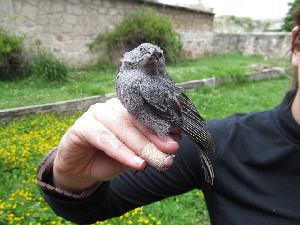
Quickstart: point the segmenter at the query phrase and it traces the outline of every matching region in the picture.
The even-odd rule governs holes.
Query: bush
[[[26,74],[26,61],[24,56],[23,55],[23,41],[24,37],[13,34],[12,34],[6,30],[4,28],[0,27],[0,80],[12,80],[16,78],[18,78]]]
[[[156,14],[150,9],[146,10],[141,10],[132,12],[121,24],[117,25],[114,31],[110,33],[104,34],[99,34],[95,40],[89,46],[92,48],[104,42],[106,47],[106,51],[110,56],[120,49],[124,49],[124,51],[130,50],[136,47],[142,43],[148,42],[160,46],[164,51],[165,56],[167,61],[178,62],[180,58],[180,53],[182,46],[182,44],[179,33],[172,30],[172,22],[168,19],[164,17],[160,16]]]
[[[300,5],[300,0],[295,0],[288,2],[289,9],[285,17],[283,22],[282,29],[289,32],[296,26],[296,21],[294,20],[295,18],[295,14]]]
[[[28,67],[29,72],[32,78],[36,80],[47,81],[53,82],[54,81],[63,82],[68,81],[69,75],[69,69],[67,65],[63,62],[62,62],[57,59],[50,53],[42,51],[38,51],[35,55],[31,56],[30,61]]]

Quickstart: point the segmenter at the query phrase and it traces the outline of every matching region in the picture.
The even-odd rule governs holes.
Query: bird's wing
[[[182,92],[178,99],[182,108],[182,112],[183,124],[182,128],[184,132],[188,135],[200,146],[204,149],[210,151],[214,151],[214,146],[209,133],[208,132],[206,128],[206,124],[204,119],[203,119],[199,113],[196,108],[187,96],[183,93]]]
[[[194,105],[188,97],[183,93],[181,93],[178,97],[178,101],[179,101],[182,108],[182,112],[193,121],[197,121],[200,125],[205,126],[205,121],[199,113],[195,106]]]
[[[155,79],[150,81],[148,80],[152,78],[146,78],[141,82],[140,87],[140,92],[145,102],[159,114],[164,118],[172,122],[180,122],[182,118],[182,110],[179,102],[177,98],[176,94],[170,85],[164,85],[164,79]]]
[[[202,167],[205,173],[205,178],[208,183],[213,184],[214,176],[213,168],[208,155],[208,151],[213,152],[214,150],[214,145],[210,135],[206,128],[206,124],[204,120],[199,113],[196,108],[187,96],[183,92],[178,98],[182,108],[182,119],[183,117],[182,129],[196,144],[197,150],[200,156],[201,160]]]

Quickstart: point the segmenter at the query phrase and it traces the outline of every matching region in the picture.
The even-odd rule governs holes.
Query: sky
[[[285,17],[287,13],[289,8],[287,3],[293,0],[201,0],[201,2],[205,7],[209,7],[213,8],[213,12],[218,16],[223,15],[234,15],[240,17],[250,17],[254,19],[277,19]],[[196,4],[200,1],[198,0],[160,0],[160,2],[170,4],[175,3]]]

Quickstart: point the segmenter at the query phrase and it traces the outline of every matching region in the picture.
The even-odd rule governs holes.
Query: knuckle
[[[100,146],[111,146],[114,142],[115,137],[109,130],[103,129],[101,129],[97,131],[98,134],[97,135],[98,137],[96,141],[98,142]]]
[[[134,124],[133,124],[131,120],[125,119],[123,118],[118,121],[116,129],[118,130],[118,133],[123,134],[128,134],[126,135],[130,134],[129,135],[135,130],[136,130],[136,128]]]
[[[114,150],[117,156],[122,157],[123,154],[125,150],[125,146],[122,144],[120,144],[116,146]]]
[[[68,143],[72,145],[73,147],[73,145],[77,146],[82,144],[83,143],[83,139],[82,136],[83,136],[80,131],[81,130],[76,127],[78,126],[74,126],[73,124],[73,126],[69,128],[69,129],[63,137],[61,141],[62,142],[64,140]]]

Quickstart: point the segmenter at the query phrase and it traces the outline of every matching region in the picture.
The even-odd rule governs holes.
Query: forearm
[[[80,223],[91,223],[97,221],[102,221],[110,218],[119,216],[137,207],[172,196],[180,194],[196,188],[201,188],[201,180],[204,180],[198,156],[196,150],[192,149],[193,145],[186,137],[182,142],[180,150],[176,153],[175,162],[168,170],[164,172],[158,171],[152,167],[148,167],[144,170],[136,173],[132,170],[123,173],[109,182],[105,182],[98,188],[96,192],[89,197],[82,199],[74,200],[44,191],[46,200],[52,208],[58,215],[75,222]]]
[[[66,197],[50,192],[46,190],[43,190],[45,200],[56,214],[66,219],[79,224],[87,224],[94,223],[102,218],[104,221],[106,217],[105,212],[105,207],[104,203],[106,202],[107,195],[109,188],[110,182],[103,182],[101,186],[91,195],[89,197],[81,199],[73,199]]]

